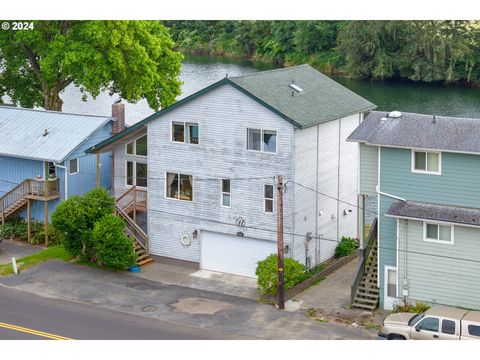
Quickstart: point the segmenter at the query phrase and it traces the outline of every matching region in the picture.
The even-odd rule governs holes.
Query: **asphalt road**
[[[22,291],[0,287],[0,340],[13,339],[29,340],[36,339],[44,340],[51,339],[61,340],[63,338],[93,340],[118,340],[122,339],[139,340],[166,340],[197,339],[201,340],[214,339],[232,339],[225,334],[195,327],[176,324],[170,322],[142,317],[85,305],[78,303],[41,297]]]

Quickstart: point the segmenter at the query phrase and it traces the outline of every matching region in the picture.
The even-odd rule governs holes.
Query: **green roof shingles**
[[[307,65],[296,66],[255,73],[236,77],[225,78],[185,98],[133,125],[122,132],[89,149],[90,152],[95,152],[113,143],[162,115],[198,97],[207,92],[225,84],[230,84],[299,128],[304,128],[341,118],[350,115],[374,109],[377,106]],[[293,82],[305,91],[300,94],[289,86]]]

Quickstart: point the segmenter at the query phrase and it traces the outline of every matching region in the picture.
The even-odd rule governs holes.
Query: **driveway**
[[[244,298],[254,300],[260,299],[260,293],[258,292],[256,279],[230,274],[198,269],[186,266],[180,262],[176,261],[166,260],[159,258],[154,262],[142,267],[140,273],[126,273],[133,276],[172,285],[179,285],[201,290],[205,290]]]
[[[60,261],[49,261],[23,271],[20,275],[0,278],[0,285],[34,293],[41,296],[78,302],[89,305],[175,323],[222,332],[252,339],[373,339],[375,335],[362,329],[341,324],[317,322],[307,318],[303,311],[291,312],[279,311],[270,306],[249,299],[175,285],[170,285],[128,275]]]
[[[0,265],[11,261],[11,258],[14,257],[18,259],[26,256],[31,255],[44,249],[40,246],[31,245],[25,242],[17,241],[13,241],[5,239],[0,244]]]

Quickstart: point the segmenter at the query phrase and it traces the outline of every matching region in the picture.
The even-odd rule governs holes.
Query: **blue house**
[[[112,135],[112,130],[124,128],[123,104],[114,104],[113,111],[120,109],[120,120],[116,121],[113,117],[90,116],[4,106],[0,106],[0,220],[4,223],[8,218],[18,215],[28,220],[36,220],[48,224],[48,218],[57,205],[63,200],[75,195],[80,195],[98,186],[111,188],[111,153],[105,153],[98,156],[86,154],[85,150]]]
[[[391,308],[401,301],[430,303],[480,309],[480,119],[458,118],[395,112],[388,113],[382,112],[372,112],[350,136],[347,140],[358,142],[360,150],[360,193],[370,198],[365,207],[367,212],[378,214],[378,242],[372,251],[376,255],[366,267],[365,277],[358,289],[355,303],[360,306],[371,304],[377,294],[381,308]],[[374,270],[378,270],[377,277]]]

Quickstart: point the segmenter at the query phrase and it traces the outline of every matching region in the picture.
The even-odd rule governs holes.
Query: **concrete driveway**
[[[189,287],[196,289],[209,291],[255,300],[260,299],[260,293],[258,292],[256,279],[236,275],[204,270],[199,270],[191,265],[189,266],[183,262],[156,258],[156,261],[147,265],[142,267],[140,273],[126,273],[136,277],[172,285],[179,285]]]
[[[12,241],[5,238],[0,244],[0,265],[11,261],[11,258],[14,257],[18,259],[35,253],[43,250],[43,247],[31,245],[25,242],[17,241]]]

